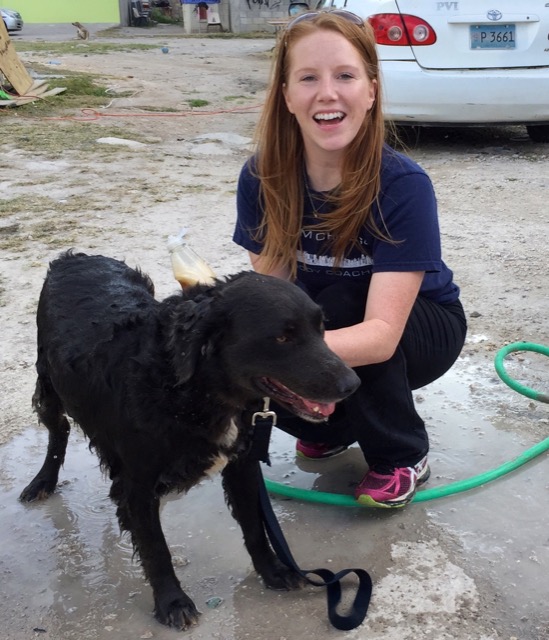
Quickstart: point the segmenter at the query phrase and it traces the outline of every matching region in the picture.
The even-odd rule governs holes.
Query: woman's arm
[[[262,274],[269,275],[282,279],[287,280],[291,280],[290,273],[290,267],[278,267],[267,272],[262,266],[263,260],[261,256],[252,252],[248,252],[253,269],[257,272]]]
[[[400,340],[423,279],[424,272],[381,272],[372,274],[366,305],[364,321],[355,325],[326,332],[325,339],[328,346],[350,366],[354,367],[386,361],[393,355]]]
[[[325,339],[328,346],[350,366],[354,367],[386,361],[393,355],[402,336],[403,331],[423,280],[424,271],[417,272],[379,272],[372,275],[366,304],[364,321],[352,326],[326,332]],[[281,267],[266,274],[286,280],[290,280],[290,269]],[[254,270],[263,274],[261,256],[249,251],[251,263]]]

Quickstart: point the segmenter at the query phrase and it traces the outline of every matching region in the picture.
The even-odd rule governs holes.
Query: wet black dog
[[[159,518],[159,498],[171,491],[186,491],[210,473],[223,469],[223,485],[228,503],[243,532],[244,541],[255,568],[268,586],[279,590],[300,586],[300,576],[280,563],[268,543],[260,515],[258,499],[259,463],[246,456],[253,428],[241,419],[243,409],[267,396],[307,420],[319,422],[333,411],[334,403],[353,393],[359,383],[357,375],[329,350],[323,340],[322,311],[294,284],[246,271],[210,286],[200,285],[160,302],[155,300],[153,284],[147,276],[111,258],[67,253],[51,263],[40,297],[37,316],[38,337],[37,382],[33,403],[40,420],[49,430],[48,452],[41,470],[20,496],[23,502],[47,497],[55,490],[70,431],[69,415],[88,437],[112,483],[110,494],[122,529],[129,531],[154,595],[156,617],[162,623],[181,629],[197,621],[198,613],[192,600],[184,593],[175,574]]]

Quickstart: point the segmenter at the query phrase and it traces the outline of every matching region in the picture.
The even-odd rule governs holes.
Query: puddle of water
[[[549,543],[547,505],[547,490],[549,486],[547,471],[548,457],[546,453],[511,473],[475,489],[444,498],[421,503],[431,522],[455,540],[465,562],[466,572],[498,591],[497,598],[509,602],[509,608],[517,618],[546,620],[545,605],[549,596]],[[432,473],[428,488],[442,486],[492,470],[513,459],[535,444],[527,428],[524,433],[499,428],[506,420],[500,416],[501,406],[516,406],[521,412],[530,402],[501,383],[491,369],[485,370],[462,360],[440,380],[416,393],[417,407],[427,424],[431,442],[430,462]],[[351,495],[353,486],[362,476],[366,468],[360,450],[356,447],[332,460],[315,463],[294,462],[295,441],[277,430],[271,447],[273,466],[265,475],[276,481],[303,488]],[[540,405],[533,419],[547,423],[546,405]],[[420,509],[419,503],[411,505],[408,509]]]
[[[46,430],[31,428],[0,449],[0,612],[5,640],[28,640],[34,628],[46,630],[55,640],[105,640],[117,633],[122,637],[174,639],[174,632],[157,624],[152,617],[152,595],[137,563],[132,561],[132,548],[126,536],[120,536],[114,508],[108,497],[109,483],[102,476],[96,459],[77,430],[72,431],[59,490],[45,502],[28,505],[18,503],[18,494],[34,476],[42,462],[47,442]],[[273,502],[295,557],[304,566],[327,566],[337,570],[357,565],[368,569],[377,581],[391,569],[391,544],[402,539],[419,543],[435,533],[456,547],[460,566],[490,593],[503,614],[531,620],[543,619],[549,592],[549,537],[547,533],[547,456],[542,456],[512,474],[483,487],[451,497],[413,505],[400,512],[336,507],[291,501],[276,497]],[[307,638],[318,627],[319,633],[326,635],[324,596],[317,591],[286,594],[266,593],[251,570],[250,560],[242,545],[241,533],[225,507],[219,478],[203,482],[186,496],[166,499],[162,511],[163,526],[182,584],[203,613],[199,626],[184,635],[189,640],[290,637]],[[447,484],[492,469],[515,457],[533,443],[526,434],[498,429],[497,406],[514,401],[520,409],[525,402],[508,398],[511,393],[489,374],[462,360],[445,378],[416,393],[418,408],[428,424],[432,445],[430,459],[433,472],[429,487]],[[356,446],[335,459],[314,463],[294,460],[295,439],[275,429],[270,449],[272,464],[264,474],[275,481],[317,490],[349,494],[366,469],[361,453]],[[206,603],[212,597],[222,598],[222,605],[210,610]]]
[[[51,638],[68,639],[111,637],[113,632],[121,629],[132,637],[174,638],[173,631],[158,625],[152,616],[152,594],[137,562],[132,561],[132,549],[128,536],[120,534],[113,504],[108,497],[109,484],[99,470],[96,456],[90,452],[84,438],[75,430],[71,433],[65,465],[60,474],[60,486],[57,492],[45,501],[24,505],[18,501],[18,495],[39,469],[47,446],[46,431],[30,428],[0,450],[1,485],[0,496],[0,539],[2,546],[0,573],[4,578],[0,584],[0,620],[13,620],[0,636],[5,640],[31,637],[32,628],[45,629]],[[240,534],[227,512],[218,482],[210,482],[190,492],[187,498],[167,500],[161,509],[164,529],[183,583],[210,624],[231,626],[228,608],[210,611],[205,603],[215,595],[230,603],[234,586],[250,573],[250,561],[242,546]],[[211,522],[220,512],[229,522],[223,536],[231,550],[227,556]],[[33,607],[20,612],[22,594],[28,594]],[[208,625],[200,624],[201,633],[190,637],[216,637],[208,634]]]

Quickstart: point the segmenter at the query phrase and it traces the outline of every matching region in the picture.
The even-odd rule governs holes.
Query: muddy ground
[[[146,30],[126,30],[101,40],[143,42],[158,45],[149,51],[96,55],[80,50],[79,54],[20,53],[27,68],[47,64],[58,74],[73,70],[99,74],[112,90],[112,99],[104,109],[52,119],[1,111],[0,202],[0,312],[2,336],[0,363],[0,635],[4,640],[50,639],[174,638],[178,635],[153,621],[151,593],[132,557],[128,540],[119,534],[106,483],[78,430],[73,431],[59,492],[44,504],[22,506],[16,497],[41,465],[46,440],[30,408],[34,379],[36,302],[48,262],[66,247],[121,258],[151,274],[160,298],[175,291],[165,244],[168,235],[188,226],[193,246],[221,276],[249,267],[243,251],[231,243],[237,175],[250,150],[251,137],[265,90],[273,39],[182,38],[176,26]],[[374,579],[374,595],[366,623],[352,632],[336,631],[327,623],[324,594],[312,587],[297,594],[266,591],[254,575],[238,531],[223,504],[219,479],[203,483],[186,497],[166,501],[161,516],[182,583],[203,613],[198,626],[180,636],[195,640],[299,640],[311,637],[380,640],[546,640],[549,636],[549,559],[547,458],[543,454],[509,474],[467,492],[414,504],[395,514],[274,498],[275,508],[297,559],[303,567],[366,567]],[[455,271],[470,324],[469,339],[457,364],[442,380],[415,393],[419,409],[429,426],[432,442],[430,487],[445,486],[498,467],[549,436],[548,408],[508,389],[493,372],[496,351],[509,342],[528,341],[548,345],[549,185],[549,145],[533,144],[521,127],[464,130],[436,129],[421,132],[408,151],[431,175],[438,195],[445,259]],[[295,464],[292,439],[277,432],[271,446],[273,466],[264,472],[277,482],[349,495],[365,468],[356,447],[329,463]],[[527,386],[548,392],[549,367],[543,357],[525,353],[511,357],[507,369]],[[55,39],[35,26],[27,38]],[[191,109],[191,100],[205,100],[209,104]]]

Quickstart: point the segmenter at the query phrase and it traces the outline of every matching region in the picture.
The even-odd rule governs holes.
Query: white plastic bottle
[[[213,271],[207,263],[185,242],[184,237],[188,229],[184,229],[176,236],[169,236],[167,246],[170,253],[172,267],[174,276],[184,290],[199,283],[206,284],[213,284],[215,279],[215,275]]]

